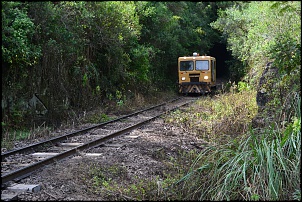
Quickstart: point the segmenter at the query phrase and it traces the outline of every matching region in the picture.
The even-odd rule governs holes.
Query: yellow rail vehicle
[[[216,58],[209,56],[200,56],[196,53],[193,53],[193,56],[186,56],[178,58],[178,62],[179,92],[185,94],[191,93],[198,94],[203,94],[212,92],[216,87]]]

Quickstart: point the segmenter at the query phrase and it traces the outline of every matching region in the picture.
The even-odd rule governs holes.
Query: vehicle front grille
[[[190,82],[199,82],[199,77],[190,77]]]

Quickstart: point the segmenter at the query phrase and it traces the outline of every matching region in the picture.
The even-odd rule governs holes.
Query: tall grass
[[[5,150],[9,150],[13,149],[15,145],[18,141],[35,140],[35,139],[43,137],[49,134],[52,129],[52,128],[45,125],[45,121],[42,125],[29,129],[17,130],[10,130],[2,131],[1,142],[1,148],[5,148]]]
[[[235,93],[228,93],[216,95],[215,97],[202,97],[193,105],[189,109],[182,111],[177,110],[171,113],[166,119],[166,123],[172,123],[186,129],[190,133],[196,134],[197,137],[213,144],[221,144],[221,142],[227,142],[237,136],[246,133],[253,117],[257,114],[256,91],[251,90]]]
[[[187,175],[178,182],[181,186],[185,199],[204,200],[301,200],[300,178],[301,136],[301,99],[299,94],[295,94],[292,105],[294,106],[294,113],[291,120],[285,128],[274,127],[270,126],[265,129],[257,130],[252,129],[244,136],[226,144],[219,146],[212,146],[202,152],[196,159]]]

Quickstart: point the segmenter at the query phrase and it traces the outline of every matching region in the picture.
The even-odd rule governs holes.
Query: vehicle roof
[[[215,61],[215,58],[211,56],[183,56],[178,58],[181,60],[185,60],[200,59],[214,59]]]

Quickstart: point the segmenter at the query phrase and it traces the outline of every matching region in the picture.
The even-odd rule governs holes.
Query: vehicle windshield
[[[180,71],[192,71],[193,69],[193,61],[180,61]]]
[[[196,70],[209,70],[209,61],[207,60],[197,60],[196,63]]]

